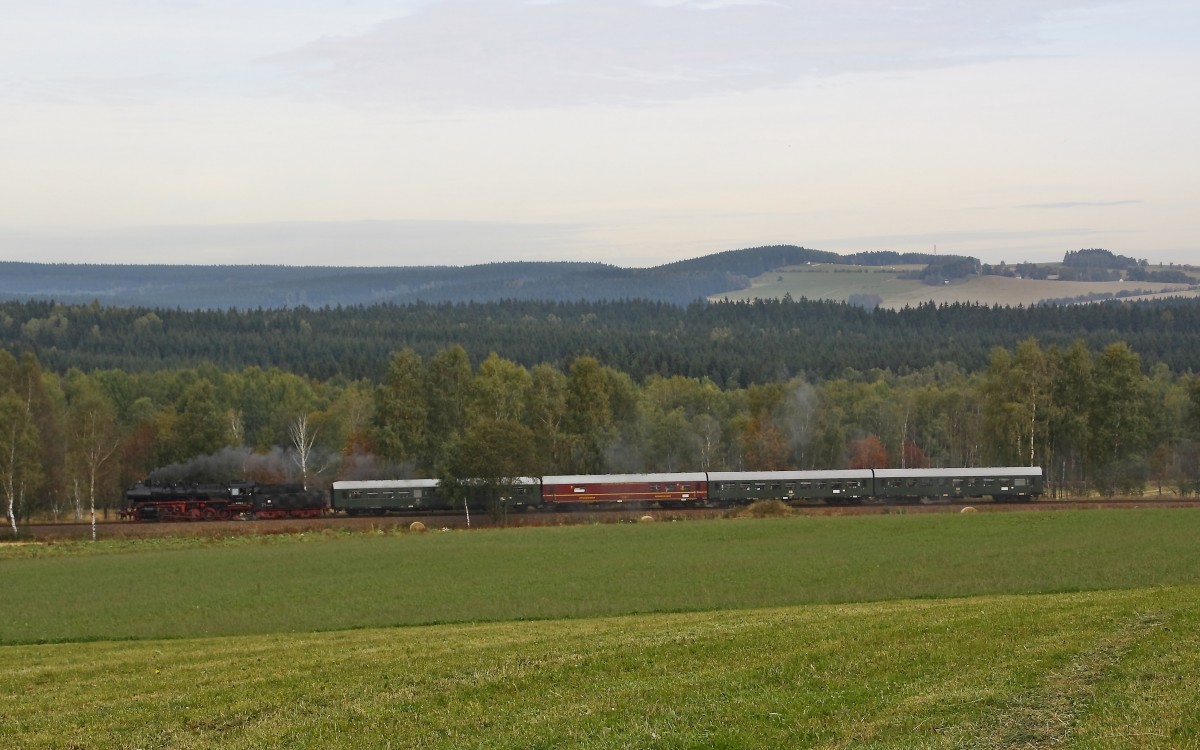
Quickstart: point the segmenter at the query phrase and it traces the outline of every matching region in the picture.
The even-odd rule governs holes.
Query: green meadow
[[[1200,511],[1176,509],[822,517],[537,528],[440,533],[336,534],[0,546],[0,706],[0,747],[256,748],[261,747],[664,747],[981,747],[1200,748],[1200,719],[1193,703],[1200,681]]]
[[[1151,282],[1101,282],[1024,279],[990,275],[957,279],[948,284],[931,286],[917,279],[900,278],[904,271],[920,270],[921,266],[902,266],[880,267],[821,264],[770,271],[754,279],[750,287],[713,296],[714,301],[727,298],[731,300],[776,299],[784,297],[847,301],[854,295],[879,295],[882,306],[897,309],[932,302],[937,304],[961,302],[989,305],[1033,305],[1044,300],[1073,298],[1094,294],[1116,295],[1139,289],[1147,293],[1140,299],[1151,299],[1157,296],[1196,296],[1195,290],[1189,290],[1188,285]]]

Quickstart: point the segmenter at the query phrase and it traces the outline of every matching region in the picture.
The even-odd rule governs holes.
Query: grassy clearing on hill
[[[660,524],[605,525],[376,536],[324,534],[208,540],[156,540],[0,547],[1,644],[110,639],[186,638],[221,635],[291,633],[433,623],[601,617],[627,614],[755,608],[801,604],[1072,591],[1200,583],[1200,512],[1188,509],[1163,510],[809,517]]]
[[[975,276],[934,287],[917,280],[898,278],[899,273],[915,268],[906,266],[873,267],[818,264],[768,273],[756,278],[750,288],[719,295],[713,298],[737,300],[782,298],[786,293],[795,298],[846,300],[857,294],[878,294],[884,307],[899,308],[927,303],[975,302],[987,305],[1031,305],[1047,299],[1073,298],[1091,294],[1116,294],[1136,289],[1163,294],[1182,294],[1195,297],[1196,292],[1186,292],[1187,285],[1144,282],[1088,282],[1021,279],[998,276]],[[1151,299],[1158,295],[1152,294],[1137,299]]]
[[[0,697],[7,717],[0,724],[0,746],[8,748],[541,748],[566,747],[609,748],[1186,748],[1200,746],[1200,722],[1193,704],[1200,679],[1200,588],[1171,587],[1129,591],[820,606],[524,623],[502,623],[184,640],[4,647]]]

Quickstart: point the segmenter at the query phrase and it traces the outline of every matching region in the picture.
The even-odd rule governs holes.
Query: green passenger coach
[[[331,510],[343,511],[348,515],[383,515],[389,512],[424,510],[445,510],[449,506],[438,491],[438,479],[413,479],[403,480],[338,481],[333,483],[330,498]]]
[[[1040,467],[989,467],[983,468],[925,469],[873,469],[876,499],[887,502],[951,501],[958,499],[978,499],[989,496],[996,502],[1029,501],[1043,494],[1043,474]]]

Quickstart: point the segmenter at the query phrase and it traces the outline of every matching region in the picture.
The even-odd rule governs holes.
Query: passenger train
[[[853,505],[871,503],[966,502],[1015,502],[1036,500],[1043,494],[1043,473],[1040,467],[990,467],[939,469],[869,469],[816,471],[700,472],[526,477],[507,484],[499,501],[506,510],[558,510],[588,508],[655,508],[732,507],[764,500],[777,500],[796,505],[810,504]],[[393,480],[335,481],[328,492],[308,490],[299,485],[264,484],[242,481],[211,485],[135,485],[126,492],[126,507],[121,516],[141,521],[181,521],[241,518],[304,518],[336,513],[359,515],[463,510],[464,505],[434,479],[397,479]],[[492,499],[466,481],[466,510],[490,510]]]
[[[1036,500],[1043,492],[1043,473],[1040,467],[990,467],[945,469],[871,469],[828,471],[706,472],[647,474],[545,476],[517,479],[503,498],[507,508],[514,510],[625,506],[673,508],[696,507],[727,507],[774,499],[793,504],[839,504],[980,501],[1012,502]],[[412,511],[448,510],[462,506],[440,491],[437,479],[334,481],[330,495],[330,509],[352,515]],[[469,497],[468,507],[486,508],[487,497]]]

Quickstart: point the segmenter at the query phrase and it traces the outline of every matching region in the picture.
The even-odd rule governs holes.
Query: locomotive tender
[[[1036,500],[1043,492],[1043,473],[1041,467],[989,467],[942,469],[866,469],[816,471],[696,472],[602,475],[567,475],[517,478],[501,500],[508,510],[556,510],[576,508],[650,507],[671,508],[739,506],[763,500],[778,500],[795,505],[980,501],[1010,502]],[[462,502],[452,500],[436,479],[335,481],[329,492],[307,491],[300,485],[268,484],[240,481],[217,485],[136,485],[128,490],[122,517],[143,521],[180,521],[240,518],[312,518],[336,511],[350,515],[383,515],[389,513],[450,511],[462,508]],[[465,482],[470,510],[487,510],[490,500],[483,491],[473,492],[469,481]]]

